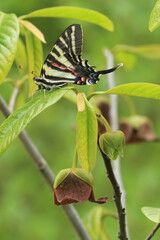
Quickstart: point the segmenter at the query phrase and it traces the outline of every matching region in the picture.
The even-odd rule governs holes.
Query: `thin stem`
[[[26,150],[27,150],[35,164],[44,178],[46,179],[52,190],[55,177],[51,169],[46,161],[43,157],[38,150],[25,131],[22,131],[19,137],[23,143]],[[72,224],[75,229],[81,240],[91,240],[91,239],[82,222],[76,210],[72,205],[68,206],[64,206],[62,207]],[[9,109],[6,103],[3,99],[4,98],[0,97],[0,108],[5,117],[7,117],[11,114],[10,113]]]
[[[96,92],[93,92],[88,95],[87,98],[89,100],[93,97],[97,95],[107,94],[106,93],[106,91],[100,91]]]
[[[112,131],[110,127],[110,126],[107,121],[103,116],[102,114],[97,113],[96,115],[98,119],[104,126],[107,132],[111,132]]]
[[[150,240],[155,234],[160,227],[160,223],[156,224],[154,228],[150,234],[149,234],[145,240]]]
[[[118,214],[119,228],[118,238],[121,240],[128,240],[127,234],[126,231],[125,214],[125,210],[122,206],[121,199],[121,194],[120,187],[117,181],[112,168],[111,161],[103,152],[99,147],[101,153],[105,164],[105,166],[107,170],[107,175],[112,185],[114,192],[114,198]]]

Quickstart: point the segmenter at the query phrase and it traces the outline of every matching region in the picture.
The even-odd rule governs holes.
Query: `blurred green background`
[[[59,239],[63,238],[73,240],[78,239],[74,230],[61,208],[53,205],[53,195],[50,189],[34,165],[28,154],[19,140],[16,140],[2,157],[0,164],[0,238],[4,240],[14,240],[27,239],[42,240]],[[18,16],[23,15],[35,10],[47,7],[60,6],[76,6],[93,9],[109,16],[115,25],[115,31],[111,33],[93,24],[88,23],[71,19],[47,18],[30,19],[30,21],[42,30],[48,43],[44,47],[44,56],[46,56],[57,38],[67,26],[74,23],[78,23],[82,24],[84,31],[84,47],[83,58],[88,59],[91,65],[96,65],[98,70],[104,68],[106,63],[102,50],[105,47],[112,49],[118,44],[126,44],[135,46],[142,44],[159,44],[159,29],[152,33],[148,29],[149,16],[155,1],[134,0],[135,1],[121,0],[94,0],[90,1],[82,0],[73,1],[57,0],[53,1],[47,0],[29,0],[25,1],[15,0],[8,0],[0,2],[0,10],[9,13],[14,13]],[[160,207],[160,159],[159,155],[160,147],[159,142],[149,143],[133,144],[125,147],[125,156],[121,159],[123,180],[127,195],[127,209],[131,239],[136,240],[143,240],[155,225],[145,218],[140,210],[142,206]],[[75,132],[72,128],[75,126],[76,114],[76,106],[64,98],[61,101],[46,110],[33,120],[31,124],[27,127],[27,131],[37,147],[45,158],[56,175],[60,169],[70,167],[72,162],[75,143]],[[120,84],[134,82],[149,82],[159,84],[160,79],[159,74],[159,60],[146,59],[138,56],[135,66],[129,70],[124,68],[116,72],[116,83]],[[113,193],[109,182],[106,176],[104,165],[99,153],[98,153],[96,166],[93,173],[95,178],[95,192],[96,198],[107,194],[109,197],[109,202],[103,207],[115,211],[114,203],[112,200]],[[153,121],[155,133],[160,137],[160,120],[159,101],[139,98],[132,98],[135,104],[138,114],[147,116]],[[84,219],[95,204],[88,202],[75,205],[81,217]],[[105,223],[109,236],[113,239],[117,239],[113,232],[117,230],[117,226],[114,220],[106,219]],[[129,115],[128,107],[123,99],[119,97],[119,117],[121,118]],[[7,102],[13,88],[8,83],[4,83],[1,87],[0,92]],[[104,90],[105,84],[103,80],[95,86],[97,90]],[[18,77],[18,71],[15,66],[13,74]],[[160,239],[160,232],[152,239],[156,240]],[[81,88],[81,91],[89,91],[89,87]]]

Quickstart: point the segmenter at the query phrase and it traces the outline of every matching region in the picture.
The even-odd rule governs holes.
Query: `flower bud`
[[[124,137],[124,135],[122,131],[115,131],[113,132],[107,132],[101,135],[99,139],[99,142],[101,150],[112,160],[116,160],[116,159],[118,156],[119,155],[123,156],[123,147],[125,142]]]

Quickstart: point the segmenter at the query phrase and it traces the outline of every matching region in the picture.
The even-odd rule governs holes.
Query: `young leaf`
[[[90,104],[87,100],[84,94],[80,93],[79,92],[77,99],[78,110],[76,126],[77,136],[77,141],[76,139],[77,145],[77,149],[78,157],[80,161],[81,165],[85,170],[90,171],[92,170],[95,164],[96,159],[97,145],[97,136],[98,130],[97,125],[97,121],[95,113]]]
[[[152,32],[153,31],[160,26],[160,0],[158,0],[155,4],[151,12],[149,23],[149,30]]]
[[[35,35],[38,39],[44,43],[46,43],[46,41],[42,32],[34,25],[30,22],[25,20],[20,20],[22,19],[19,20],[22,25],[24,26]]]
[[[130,83],[128,84],[124,84],[113,88],[107,91],[95,92],[94,92],[88,96],[88,100],[89,99],[94,96],[97,95],[109,94],[126,95],[131,96],[142,97],[154,99],[159,99],[160,101],[160,85],[149,83]]]
[[[62,96],[71,88],[67,87],[69,88],[58,89],[52,92],[47,92],[46,91],[45,96],[43,92],[38,96],[34,98],[18,109],[5,120],[0,127],[0,155],[6,150],[13,141],[29,123],[29,122],[46,108],[55,103],[62,98]]]
[[[42,67],[43,61],[43,56],[42,45],[39,39],[31,32],[27,30],[25,31],[26,43],[28,59],[29,72],[34,72],[34,74],[39,75]],[[36,86],[33,80],[33,75],[31,74],[29,74],[29,96],[31,96],[33,92],[36,88]]]
[[[113,31],[114,27],[112,21],[106,16],[96,11],[88,9],[76,7],[61,6],[59,7],[55,7],[42,9],[35,11],[32,12],[26,15],[21,17],[21,19],[27,18],[40,17],[54,17],[69,18],[86,21],[92,23],[96,24],[110,31]]]
[[[145,207],[144,206],[141,210],[142,212],[147,218],[156,223],[160,223],[160,208]]]
[[[5,14],[1,12],[0,13],[0,82],[2,82],[8,73],[11,67],[15,56],[19,34],[19,24],[16,15],[12,14]]]

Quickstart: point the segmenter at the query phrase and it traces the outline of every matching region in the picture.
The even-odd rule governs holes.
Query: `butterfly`
[[[89,66],[88,60],[83,60],[81,56],[82,55],[83,35],[82,26],[78,24],[71,25],[63,32],[54,45],[51,51],[48,55],[42,67],[40,76],[34,77],[34,81],[38,86],[38,90],[42,89],[49,90],[57,88],[62,87],[70,83],[80,85],[87,85],[96,84],[99,80],[99,75],[103,74],[107,74],[114,71],[119,68],[123,64],[118,64],[118,65],[110,69],[100,71],[96,71],[93,66]]]

